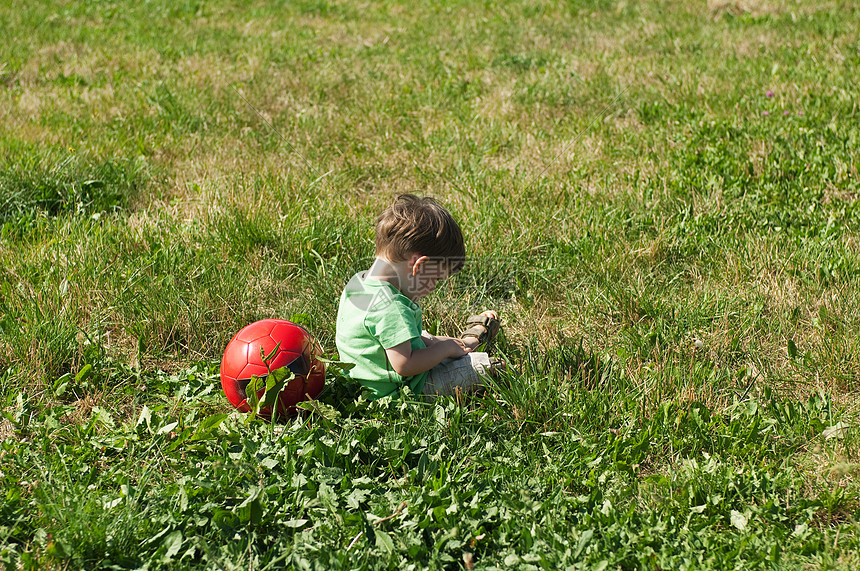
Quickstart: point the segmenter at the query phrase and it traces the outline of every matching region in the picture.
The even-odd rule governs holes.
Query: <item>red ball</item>
[[[295,416],[297,402],[317,398],[324,386],[325,366],[318,358],[321,354],[320,346],[304,328],[289,321],[277,319],[267,319],[252,323],[239,331],[227,345],[221,364],[220,374],[223,390],[229,401],[240,411],[247,412],[251,410],[245,390],[253,375],[264,378],[269,371],[287,366],[295,375],[278,395],[275,417]],[[267,357],[277,346],[278,350],[268,364],[268,370],[261,356],[261,350]],[[272,418],[272,407],[263,407],[258,413],[265,418]],[[264,391],[260,390],[257,395],[262,398]]]

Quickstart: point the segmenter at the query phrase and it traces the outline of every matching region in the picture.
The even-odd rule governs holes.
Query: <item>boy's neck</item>
[[[402,293],[406,293],[406,286],[410,276],[411,268],[409,260],[394,262],[381,257],[376,257],[370,268],[365,274],[366,278],[369,278],[389,283]]]

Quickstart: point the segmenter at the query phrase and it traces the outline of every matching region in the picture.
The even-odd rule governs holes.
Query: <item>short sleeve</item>
[[[384,349],[390,349],[421,335],[421,329],[420,318],[416,318],[416,312],[420,312],[420,309],[411,307],[397,299],[391,299],[386,303],[376,303],[368,309],[365,319],[366,325],[369,331],[379,342]]]

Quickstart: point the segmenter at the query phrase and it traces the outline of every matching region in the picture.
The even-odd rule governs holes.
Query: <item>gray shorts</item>
[[[428,371],[423,390],[423,395],[453,395],[457,392],[469,393],[483,386],[483,378],[490,375],[490,359],[488,354],[483,352],[473,352],[456,359],[446,359]]]

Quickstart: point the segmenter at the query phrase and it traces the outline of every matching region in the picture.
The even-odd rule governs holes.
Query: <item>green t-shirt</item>
[[[427,373],[425,372],[409,377],[403,377],[395,372],[388,360],[385,351],[409,340],[413,351],[424,348],[425,344],[421,337],[422,327],[420,306],[410,300],[392,285],[386,282],[364,277],[364,271],[352,277],[341,296],[336,325],[336,343],[341,361],[355,364],[347,374],[370,390],[370,398],[376,399],[392,394],[401,386],[408,385],[415,393],[421,393]]]

